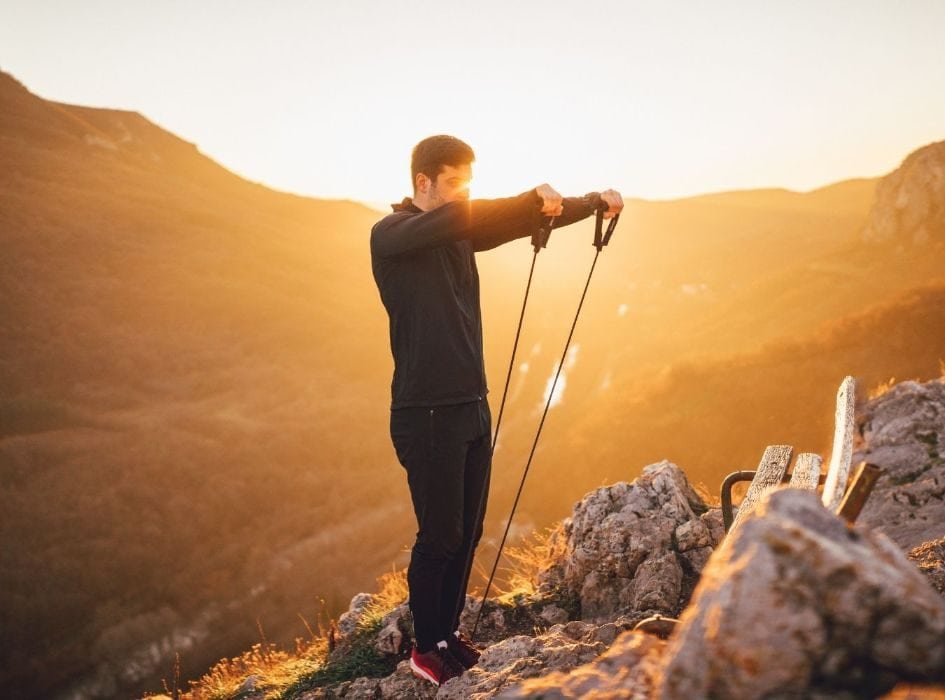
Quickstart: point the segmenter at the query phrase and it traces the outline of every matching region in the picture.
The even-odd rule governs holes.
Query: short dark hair
[[[416,188],[416,178],[419,173],[423,173],[435,181],[444,166],[456,167],[474,162],[475,156],[473,149],[467,144],[458,138],[447,135],[436,135],[425,138],[413,148],[411,162],[411,179],[412,189]]]

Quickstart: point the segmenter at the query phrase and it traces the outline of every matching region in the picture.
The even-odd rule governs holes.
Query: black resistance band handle
[[[556,217],[552,216],[532,235],[531,242],[535,253],[539,252],[541,248],[546,248],[554,222]]]
[[[596,221],[595,228],[594,245],[599,252],[608,244],[613,234],[621,214],[615,214],[611,219],[605,233],[603,229],[603,217],[609,207],[600,200],[596,210]]]

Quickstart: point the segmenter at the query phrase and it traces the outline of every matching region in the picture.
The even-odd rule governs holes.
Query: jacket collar
[[[397,203],[391,205],[393,212],[406,211],[416,213],[420,213],[423,211],[414,205],[410,197],[405,197],[399,204]]]

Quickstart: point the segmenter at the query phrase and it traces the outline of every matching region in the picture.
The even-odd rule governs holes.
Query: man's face
[[[464,201],[469,199],[469,185],[472,178],[472,168],[470,163],[458,166],[452,166],[446,165],[438,175],[435,181],[431,183],[429,191],[429,202],[433,208],[453,201]]]

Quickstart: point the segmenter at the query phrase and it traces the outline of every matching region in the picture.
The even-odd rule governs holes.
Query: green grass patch
[[[326,661],[324,665],[313,672],[302,676],[279,696],[284,700],[294,700],[307,691],[363,677],[382,678],[392,674],[403,657],[382,655],[374,647],[374,641],[381,628],[381,619],[375,618],[363,627],[358,629],[348,638],[344,640],[335,655],[337,659]]]

